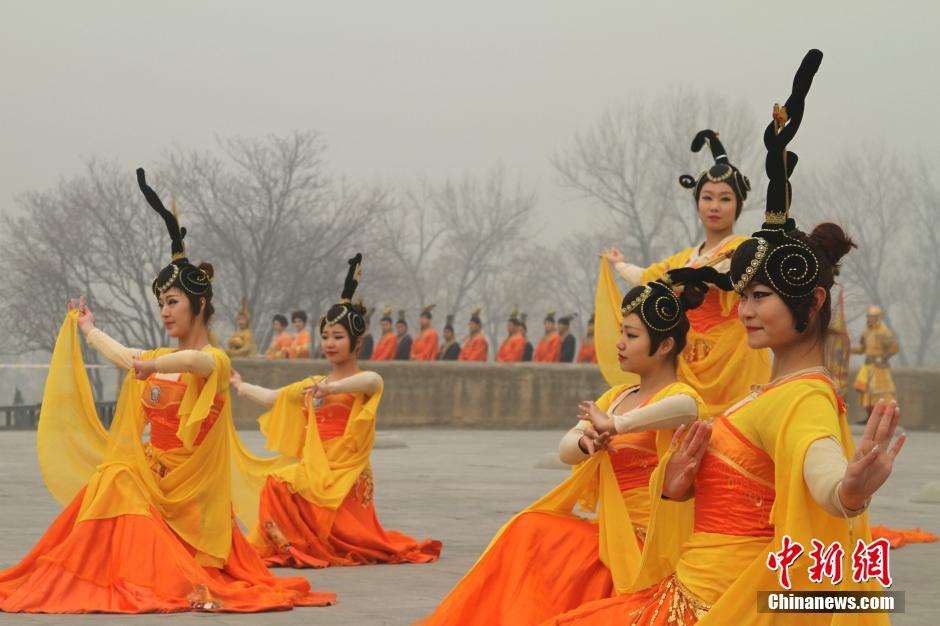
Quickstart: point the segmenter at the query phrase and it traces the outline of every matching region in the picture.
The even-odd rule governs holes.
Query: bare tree
[[[795,182],[794,203],[796,215],[804,211],[818,222],[833,221],[843,226],[859,248],[844,258],[842,279],[846,286],[847,317],[855,320],[869,304],[878,304],[884,309],[886,321],[891,323],[893,297],[900,253],[898,244],[909,212],[897,210],[899,206],[906,206],[910,200],[910,180],[897,158],[883,149],[865,149],[845,152],[832,168],[807,178],[805,193]],[[903,364],[907,360],[903,348],[898,358]],[[807,229],[812,225],[800,219]]]
[[[427,181],[422,181],[417,188],[405,191],[400,199],[389,203],[385,210],[379,212],[376,217],[387,236],[383,241],[383,248],[390,257],[401,279],[401,287],[397,295],[409,302],[417,302],[422,306],[430,304],[436,283],[434,258],[447,229],[437,211],[439,207],[434,201],[434,191]]]
[[[178,150],[169,157],[169,170],[184,213],[189,213],[205,238],[204,254],[219,263],[217,294],[224,309],[235,311],[242,297],[246,298],[262,348],[272,336],[269,321],[272,314],[296,309],[321,310],[336,298],[338,286],[346,267],[343,261],[372,236],[369,215],[384,203],[384,194],[377,190],[364,190],[341,182],[332,182],[324,175],[322,157],[326,146],[315,132],[296,132],[285,137],[271,136],[264,139],[240,138],[219,142],[224,159],[211,154]]]
[[[483,290],[488,289],[488,278],[504,270],[509,252],[524,240],[524,233],[535,207],[535,193],[523,190],[518,184],[511,188],[506,183],[504,169],[495,169],[484,181],[465,180],[459,183],[447,182],[433,193],[433,203],[445,229],[441,254],[437,257],[436,266],[447,279],[443,287],[448,309],[459,316],[464,310],[474,307],[474,299]]]
[[[904,263],[907,275],[913,279],[904,281],[906,287],[900,295],[901,300],[905,305],[902,310],[902,316],[907,323],[901,336],[902,342],[906,343],[912,353],[913,364],[918,367],[940,364],[937,354],[940,349],[940,253],[940,220],[937,213],[940,208],[940,189],[929,165],[921,158],[915,171],[912,202],[907,206],[911,227],[908,232],[913,244],[909,249],[914,252],[905,255]]]

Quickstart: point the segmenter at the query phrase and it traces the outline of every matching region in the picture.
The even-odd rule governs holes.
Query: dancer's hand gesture
[[[579,447],[588,454],[591,455],[598,451],[607,449],[611,439],[610,433],[599,433],[592,427],[586,427],[583,435],[579,441]]]
[[[862,437],[856,450],[845,471],[839,494],[841,502],[846,509],[857,510],[864,507],[869,498],[880,488],[891,474],[894,460],[902,448],[906,439],[905,434],[901,434],[892,446],[890,445],[900,418],[900,412],[895,401],[888,403],[881,400],[874,407]]]
[[[625,259],[624,255],[615,246],[611,246],[610,248],[602,250],[602,254],[613,266],[620,262],[623,262]]]
[[[236,388],[236,390],[242,385],[243,380],[240,374],[233,368],[231,371],[230,381],[230,385]]]
[[[78,327],[85,336],[94,328],[94,317],[87,305],[85,295],[80,296],[77,308],[78,312]],[[70,312],[77,309],[74,299],[69,299],[67,308]]]
[[[596,403],[591,401],[582,401],[579,405],[579,411],[578,418],[581,420],[590,421],[594,429],[599,434],[604,434],[613,435],[617,433],[613,419],[605,412],[600,410]]]
[[[662,495],[670,499],[685,499],[692,489],[697,471],[703,457],[708,447],[711,433],[711,424],[697,420],[687,428],[683,425],[678,428],[674,435],[671,446],[674,450],[666,466],[662,492]]]

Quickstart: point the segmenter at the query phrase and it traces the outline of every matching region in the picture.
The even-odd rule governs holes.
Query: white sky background
[[[97,155],[133,168],[159,160],[170,146],[212,149],[215,136],[258,135],[316,128],[328,139],[330,172],[358,181],[404,184],[418,180],[482,175],[498,162],[538,192],[546,237],[560,237],[579,205],[558,188],[548,157],[596,119],[605,108],[676,87],[717,91],[746,99],[758,115],[769,117],[771,105],[786,98],[794,72],[807,48],[818,47],[826,54],[808,101],[807,116],[794,147],[803,171],[826,164],[843,149],[875,145],[904,154],[918,150],[935,157],[940,133],[934,116],[940,97],[940,45],[936,34],[940,13],[937,2],[656,2],[441,1],[311,2],[128,2],[89,0],[64,2],[0,0],[0,208],[11,209],[18,193],[52,187],[60,178],[83,174],[83,160]]]

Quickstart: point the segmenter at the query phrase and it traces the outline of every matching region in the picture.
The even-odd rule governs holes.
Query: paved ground
[[[194,614],[163,616],[56,616],[0,614],[1,624],[133,625],[156,624],[231,624],[404,625],[429,612],[474,561],[495,531],[510,516],[564,478],[563,470],[533,468],[556,445],[560,433],[544,431],[400,430],[384,440],[399,438],[409,443],[407,448],[384,448],[375,450],[376,501],[380,518],[385,525],[421,537],[430,536],[444,541],[443,558],[435,564],[375,566],[304,571],[316,588],[338,592],[340,602],[334,607],[245,616]],[[35,434],[30,432],[0,432],[0,568],[12,565],[24,555],[60,510],[42,484],[35,458]],[[912,432],[898,468],[874,503],[874,521],[898,527],[916,526],[940,532],[940,504],[911,503],[926,481],[940,480],[940,433]],[[892,567],[897,589],[906,591],[907,613],[892,620],[897,625],[929,625],[940,621],[940,594],[936,594],[936,581],[940,572],[940,543],[907,547],[892,553]],[[256,449],[260,441],[256,434],[245,434],[246,441]]]

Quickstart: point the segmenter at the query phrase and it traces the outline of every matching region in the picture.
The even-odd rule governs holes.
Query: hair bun
[[[839,225],[827,221],[816,226],[808,236],[809,241],[822,253],[832,268],[834,275],[838,274],[840,260],[853,248],[858,247]]]
[[[211,263],[207,262],[201,262],[198,266],[207,276],[210,281],[212,281],[214,274],[214,269]]]

